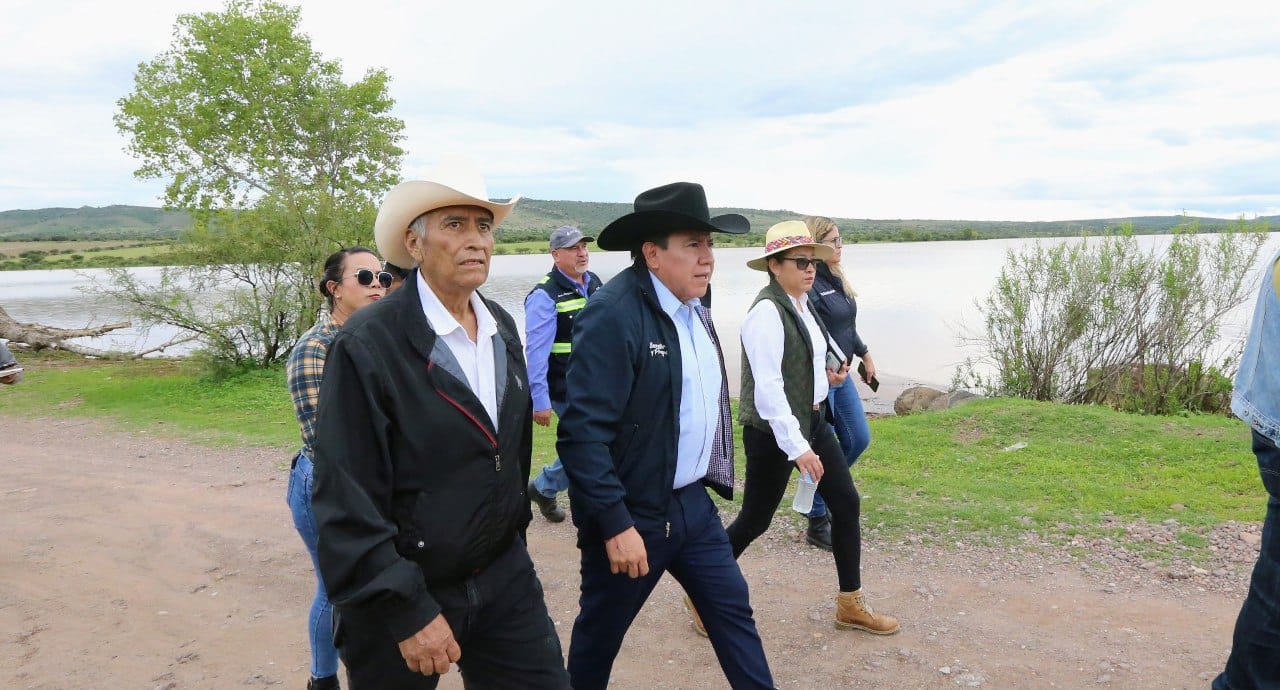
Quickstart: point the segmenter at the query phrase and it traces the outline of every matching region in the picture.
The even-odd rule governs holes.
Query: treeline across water
[[[1127,227],[1137,234],[1167,233],[1193,220],[1203,233],[1228,228],[1234,220],[1208,217],[1164,216],[1139,217],[1035,222],[908,219],[883,219],[835,218],[848,242],[969,240],[999,238],[1101,234],[1111,229]],[[116,205],[103,207],[56,208],[0,211],[0,243],[47,241],[127,240],[138,241],[172,241],[193,224],[185,212],[149,207]],[[499,244],[546,241],[552,229],[561,225],[575,225],[592,234],[632,209],[629,203],[591,202],[523,199],[498,232]],[[752,223],[752,233],[722,243],[732,246],[759,245],[767,228],[778,222],[803,217],[794,211],[735,208],[718,208],[713,213],[743,213]],[[1261,219],[1278,220],[1280,215]]]

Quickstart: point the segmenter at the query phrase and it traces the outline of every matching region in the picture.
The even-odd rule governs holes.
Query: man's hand
[[[646,548],[643,540],[634,526],[610,538],[605,541],[606,552],[610,562],[611,574],[625,573],[633,579],[645,576],[649,573]]]
[[[801,471],[808,473],[809,477],[815,484],[820,481],[824,471],[822,463],[819,457],[814,451],[808,450],[794,461]]]
[[[461,655],[461,650],[454,638],[449,625],[441,613],[413,636],[399,643],[399,648],[408,667],[411,671],[425,675],[444,674],[450,670],[450,664],[457,661]]]
[[[552,414],[552,409],[548,408],[548,409],[534,411],[533,416],[533,421],[539,425],[546,427],[550,425]]]
[[[8,375],[0,375],[0,384],[15,384],[18,378],[18,374],[12,374]]]

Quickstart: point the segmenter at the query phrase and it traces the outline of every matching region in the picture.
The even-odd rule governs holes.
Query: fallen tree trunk
[[[122,322],[81,329],[68,329],[16,321],[0,306],[0,338],[24,344],[31,350],[56,349],[64,350],[85,356],[106,359],[135,359],[195,339],[194,335],[174,339],[160,346],[139,352],[131,352],[99,349],[68,341],[77,338],[99,336],[112,331],[130,327],[132,322]]]
[[[132,322],[123,322],[85,329],[66,329],[29,323],[20,323],[13,318],[0,306],[0,338],[23,343],[33,350],[52,349],[64,349],[64,341],[74,338],[98,336],[112,331],[130,327]]]

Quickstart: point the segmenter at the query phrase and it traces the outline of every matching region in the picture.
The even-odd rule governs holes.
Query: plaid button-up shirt
[[[287,365],[287,379],[301,433],[304,453],[310,458],[314,458],[313,449],[320,387],[327,351],[339,329],[330,319],[327,313],[323,313],[317,323],[298,340],[291,353]]]

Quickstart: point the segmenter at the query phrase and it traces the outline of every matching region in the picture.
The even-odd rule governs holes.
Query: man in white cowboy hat
[[[714,328],[700,300],[707,292],[714,267],[713,233],[746,233],[747,218],[734,214],[711,217],[702,186],[682,181],[647,191],[635,198],[635,211],[611,223],[597,238],[602,250],[630,250],[634,263],[592,296],[575,323],[568,378],[591,384],[570,387],[556,445],[570,480],[570,500],[581,553],[580,611],[573,628],[568,665],[575,690],[605,689],[626,631],[664,571],[676,577],[700,612],[724,673],[732,688],[773,688],[772,678],[752,615],[746,582],[735,561],[722,522],[705,488],[731,498],[733,486],[733,440],[723,362]]]
[[[495,229],[516,203],[489,202],[481,176],[455,164],[441,168],[430,180],[404,182],[387,193],[375,222],[375,240],[386,261],[416,268],[401,290],[349,318],[330,348],[320,396],[313,503],[319,534],[318,558],[322,577],[335,608],[335,637],[352,689],[433,688],[456,661],[468,688],[569,688],[561,647],[523,538],[532,513],[524,491],[531,467],[532,409],[521,342],[510,314],[475,291],[487,279]]]

